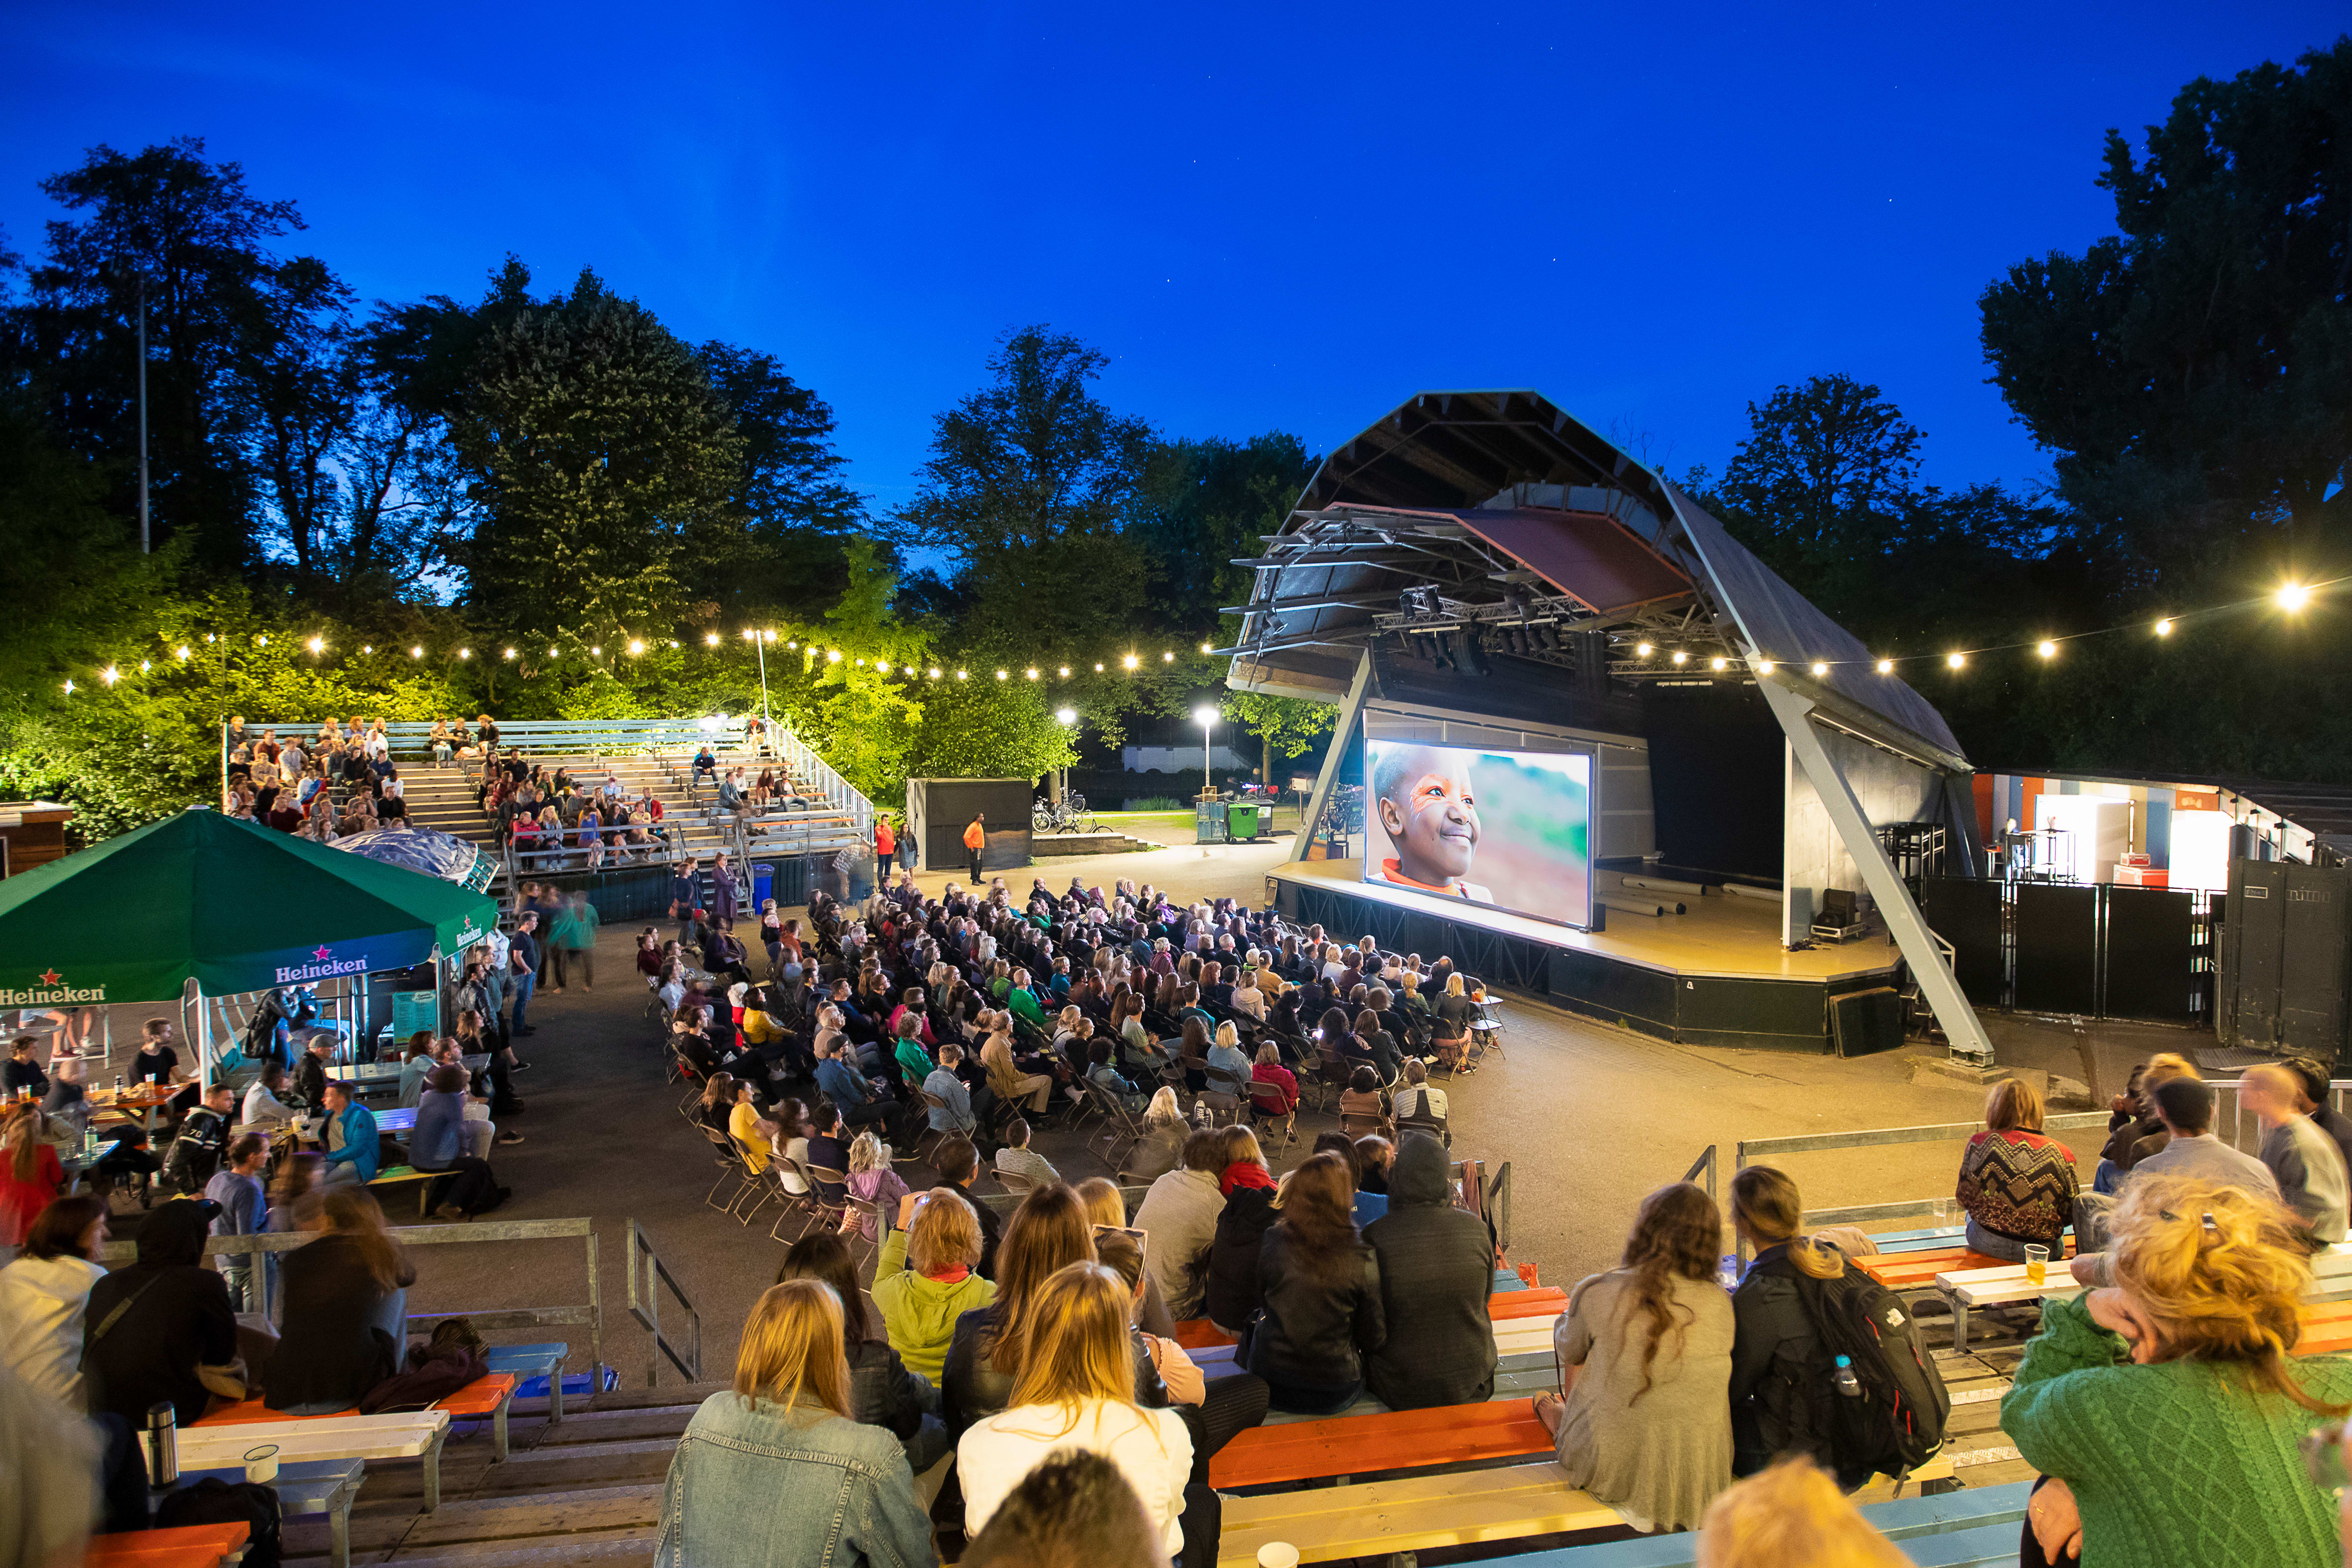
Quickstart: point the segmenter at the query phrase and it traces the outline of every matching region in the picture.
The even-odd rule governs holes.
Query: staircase
[[[524,1568],[528,1565],[650,1563],[658,1532],[663,1484],[673,1452],[702,1398],[729,1386],[722,1382],[602,1392],[585,1405],[573,1397],[560,1425],[546,1422],[543,1401],[518,1402],[510,1418],[510,1456],[495,1463],[487,1429],[450,1438],[442,1457],[442,1505],[431,1513],[422,1511],[422,1469],[413,1462],[371,1461],[351,1520],[351,1553],[353,1563],[387,1563],[421,1568]],[[326,1568],[331,1546],[323,1519],[297,1517],[285,1523],[286,1562]]]

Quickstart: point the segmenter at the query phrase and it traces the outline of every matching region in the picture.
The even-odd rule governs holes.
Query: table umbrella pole
[[[200,1096],[210,1091],[212,1063],[208,1010],[198,981],[192,977],[186,982],[182,1008],[184,1022],[188,1011],[188,1003],[193,1000],[195,1021],[193,1042],[199,1065]]]

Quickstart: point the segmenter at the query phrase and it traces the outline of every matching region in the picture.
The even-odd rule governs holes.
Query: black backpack
[[[249,1531],[243,1556],[244,1568],[279,1568],[281,1552],[280,1516],[277,1495],[269,1486],[242,1481],[231,1483],[215,1477],[205,1477],[165,1496],[155,1507],[152,1523],[157,1530],[203,1524],[246,1522]]]
[[[1815,1451],[1848,1490],[1882,1473],[1900,1480],[1941,1449],[1951,1403],[1931,1356],[1921,1343],[1916,1322],[1902,1301],[1871,1275],[1850,1265],[1836,1279],[1817,1279],[1781,1258],[1767,1271],[1790,1279],[1816,1333],[1817,1350],[1796,1399],[1805,1413]],[[1840,1393],[1836,1383],[1836,1359],[1846,1356],[1860,1389],[1858,1396]]]

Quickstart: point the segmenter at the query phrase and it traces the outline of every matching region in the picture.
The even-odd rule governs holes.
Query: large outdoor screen
[[[1367,738],[1365,748],[1367,775],[1365,882],[1416,893],[1434,900],[1496,910],[1583,927],[1591,924],[1591,756],[1585,754],[1472,749]]]

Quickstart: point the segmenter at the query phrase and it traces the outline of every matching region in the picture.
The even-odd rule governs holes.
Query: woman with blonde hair
[[[1434,1005],[1433,1047],[1449,1070],[1465,1073],[1475,1069],[1465,1064],[1471,1022],[1477,1015],[1477,1006],[1466,993],[1464,976],[1456,973],[1446,975],[1444,993]]]
[[[1814,1433],[1811,1400],[1820,1356],[1820,1339],[1793,1275],[1835,1279],[1844,1272],[1845,1258],[1834,1246],[1799,1233],[1803,1207],[1795,1183],[1773,1166],[1751,1166],[1738,1173],[1729,1186],[1735,1231],[1755,1249],[1753,1260],[1732,1297],[1736,1329],[1728,1388],[1734,1440],[1733,1474],[1752,1475],[1786,1452],[1810,1453],[1826,1464],[1833,1463],[1825,1434]]]
[[[958,1318],[965,1311],[986,1306],[995,1299],[997,1286],[974,1271],[982,1255],[982,1234],[975,1211],[961,1194],[950,1188],[935,1187],[920,1196],[907,1228],[898,1229],[894,1222],[877,1259],[870,1292],[883,1317],[886,1337],[909,1370],[939,1382]]]
[[[1128,1326],[1129,1292],[1116,1272],[1090,1260],[1068,1265],[1045,1280],[1034,1305],[1034,1340],[1013,1388],[1010,1407],[972,1426],[958,1443],[959,1470],[965,1500],[967,1530],[977,1533],[1027,1474],[1055,1453],[1075,1448],[1101,1455],[1118,1468],[1159,1530],[1163,1551],[1203,1568],[1216,1560],[1218,1510],[1207,1488],[1188,1488],[1193,1447],[1182,1419],[1173,1410],[1140,1408],[1134,1400],[1134,1343]]]
[[[1707,1510],[1696,1542],[1696,1568],[1907,1568],[1912,1560],[1872,1527],[1825,1473],[1807,1459],[1793,1456],[1725,1490]]]
[[[2340,1550],[2332,1500],[2307,1480],[2297,1447],[2324,1422],[2339,1422],[2352,1407],[2352,1361],[2337,1354],[2295,1358],[2301,1297],[2314,1280],[2290,1213],[2266,1196],[2189,1178],[2147,1174],[2129,1184],[2111,1219],[2113,1284],[2074,1299],[2045,1298],[2041,1331],[2029,1344],[2000,1409],[2001,1426],[2025,1459],[2048,1477],[2030,1502],[2023,1561],[2063,1562],[2076,1552],[2085,1568],[2195,1568],[2219,1562],[2333,1565]]]
[[[1173,1087],[1164,1085],[1155,1091],[1141,1118],[1142,1136],[1122,1162],[1121,1176],[1129,1181],[1145,1186],[1180,1165],[1184,1142],[1191,1131]]]
[[[1005,1408],[1032,1346],[1034,1302],[1046,1279],[1067,1264],[1095,1259],[1089,1214],[1069,1185],[1055,1183],[1034,1187],[1008,1221],[993,1261],[996,1294],[992,1304],[963,1312],[955,1322],[941,1383],[950,1433],[959,1434],[975,1421]]]
[[[1643,1202],[1619,1267],[1578,1284],[1554,1331],[1556,1357],[1566,1370],[1564,1397],[1538,1396],[1535,1413],[1552,1434],[1571,1483],[1617,1508],[1638,1531],[1671,1531],[1695,1528],[1711,1500],[1731,1484],[1732,1433],[1727,1398],[1734,1333],[1733,1305],[1715,1279],[1723,1235],[1713,1198],[1694,1184],[1675,1184],[1654,1192]]]
[[[656,1562],[669,1568],[757,1563],[761,1568],[838,1568],[845,1564],[929,1564],[937,1562],[927,1512],[918,1501],[901,1444],[887,1429],[854,1421],[845,1345],[845,1306],[829,1285],[797,1278],[774,1285],[761,1296],[743,1328],[731,1390],[712,1394],[700,1405],[673,1457],[666,1479]]]
[[[1967,1215],[1966,1240],[1971,1250],[2010,1262],[2023,1262],[2027,1245],[2040,1245],[2059,1257],[2063,1232],[2073,1221],[2080,1182],[2072,1150],[2042,1133],[2043,1110],[2040,1094],[2023,1079],[2001,1079],[1990,1089],[1985,1105],[1986,1130],[1971,1136],[1958,1172],[1957,1198]]]

